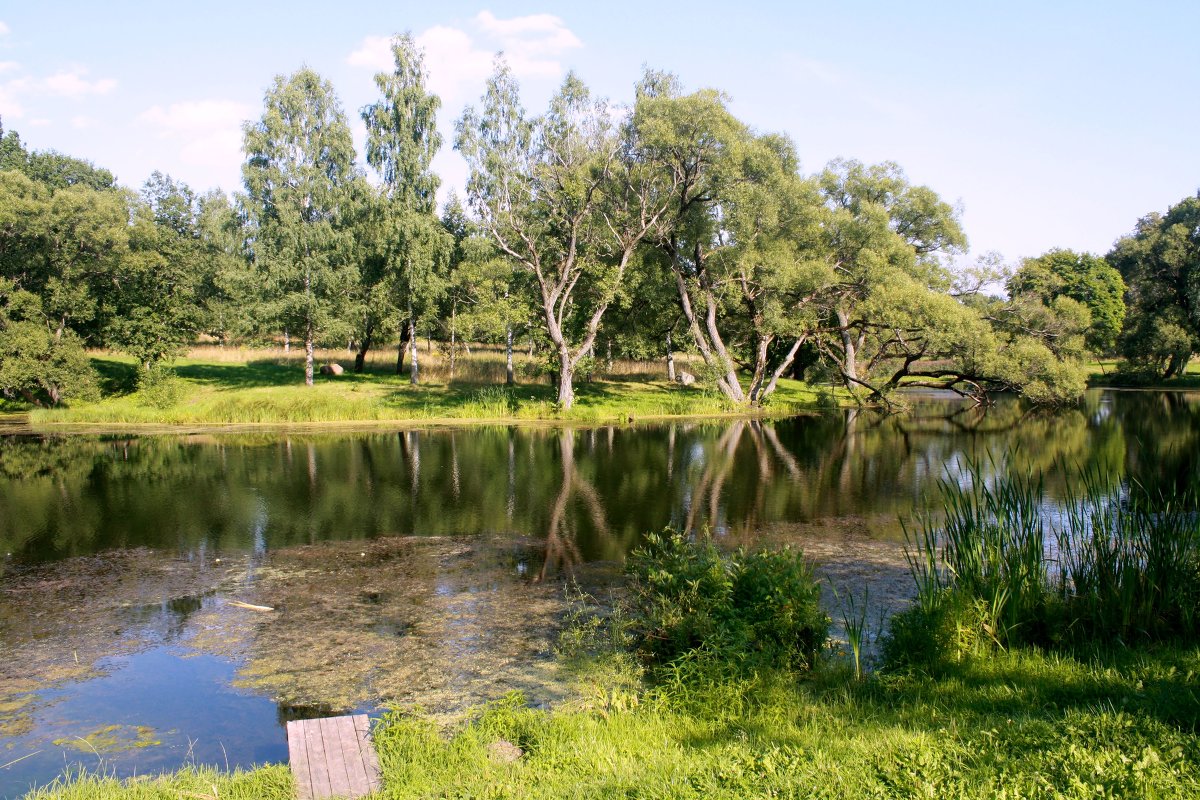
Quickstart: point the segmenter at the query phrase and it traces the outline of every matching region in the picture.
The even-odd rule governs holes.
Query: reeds
[[[1200,503],[1194,483],[1176,491],[1153,490],[1097,469],[1074,469],[1064,501],[1055,503],[1046,498],[1042,477],[1034,474],[1004,474],[972,462],[960,481],[942,480],[939,489],[941,514],[924,513],[913,530],[906,527],[909,565],[917,587],[919,609],[930,618],[953,596],[961,607],[970,607],[983,635],[1000,646],[1020,642],[1050,645],[1072,641],[1188,640],[1196,638],[1200,589]]]

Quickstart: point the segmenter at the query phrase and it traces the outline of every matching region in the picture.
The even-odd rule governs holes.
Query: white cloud
[[[17,71],[20,67],[20,63],[13,61],[0,61],[0,74]]]
[[[70,123],[71,127],[81,130],[86,130],[94,127],[97,121],[93,118],[85,115],[78,115],[70,118]]]
[[[0,36],[6,35],[10,33],[10,29],[8,25],[2,21],[0,21]]]
[[[441,96],[445,109],[456,109],[464,102],[479,95],[487,78],[492,72],[495,54],[501,51],[518,79],[554,79],[566,70],[559,59],[571,50],[582,47],[582,43],[561,18],[550,14],[538,14],[502,19],[485,10],[473,17],[465,28],[440,25],[431,27],[414,37],[416,44],[424,51],[430,89]],[[350,65],[386,71],[392,67],[391,37],[370,35],[346,59]]]
[[[48,118],[40,117],[29,119],[27,124],[31,127],[45,127],[50,125],[52,121]]]
[[[208,99],[153,106],[140,114],[136,120],[155,132],[159,138],[176,144],[181,161],[192,166],[223,170],[241,161],[242,123],[253,115],[253,109],[245,104],[228,100]]]
[[[365,37],[361,45],[346,58],[347,63],[353,66],[366,67],[378,70],[385,70],[392,66],[393,62],[391,50],[391,37],[370,35]]]
[[[541,55],[553,57],[582,46],[582,42],[566,25],[561,18],[548,14],[538,14],[499,20],[489,11],[483,10],[472,21],[486,34],[500,41],[506,50],[519,51],[528,56]]]
[[[76,98],[91,95],[104,95],[109,93],[117,87],[117,81],[113,79],[102,79],[93,81],[86,79],[87,69],[77,67],[68,70],[64,70],[45,78],[36,81],[38,89],[45,93],[57,96]]]
[[[456,28],[436,25],[416,37],[416,41],[425,53],[425,62],[429,75],[430,89],[441,97],[446,108],[452,111],[468,97],[482,92],[482,86],[493,70],[494,53],[477,46],[466,32]]]

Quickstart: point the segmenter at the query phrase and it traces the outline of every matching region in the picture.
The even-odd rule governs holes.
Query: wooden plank
[[[369,718],[364,714],[289,722],[287,728],[290,764],[295,776],[300,800],[321,800],[332,797],[358,798],[380,789],[382,785],[378,759],[369,736]]]
[[[337,728],[337,738],[341,748],[343,761],[346,767],[348,783],[348,796],[353,798],[360,797],[369,793],[373,790],[365,765],[353,718],[349,716],[343,716],[330,720]]]
[[[326,752],[329,782],[329,792],[332,797],[352,797],[348,769],[340,737],[341,728],[336,721],[337,718],[325,718],[314,721],[319,728],[322,742]]]
[[[289,763],[296,780],[298,800],[313,800],[311,778],[305,737],[300,721],[289,721],[286,726],[288,742],[289,758]]]
[[[310,769],[312,793],[313,798],[326,798],[332,796],[327,757],[324,742],[322,738],[319,720],[309,720],[302,723],[308,750]]]
[[[379,791],[382,787],[381,772],[377,754],[370,736],[370,725],[369,718],[364,713],[353,717],[354,726],[356,731],[358,743],[371,791]]]

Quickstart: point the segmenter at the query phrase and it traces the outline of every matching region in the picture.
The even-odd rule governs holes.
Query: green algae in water
[[[62,747],[69,747],[82,752],[89,752],[103,755],[123,752],[162,745],[162,741],[157,737],[155,729],[149,726],[134,726],[114,724],[101,727],[81,737],[63,737],[53,740],[52,744]]]

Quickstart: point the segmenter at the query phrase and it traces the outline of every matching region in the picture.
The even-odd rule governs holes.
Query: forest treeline
[[[396,370],[419,380],[418,335],[436,337],[453,352],[465,342],[497,342],[511,349],[526,346],[557,387],[560,407],[571,407],[575,375],[590,372],[597,357],[670,358],[675,350],[693,353],[704,366],[699,378],[738,406],[762,405],[783,376],[842,384],[866,400],[883,401],[900,385],[946,387],[980,399],[995,391],[1015,392],[1039,404],[1073,403],[1085,389],[1085,362],[1099,355],[1122,355],[1129,373],[1162,380],[1181,373],[1200,344],[1200,194],[1145,218],[1104,257],[1058,249],[1008,268],[995,255],[956,269],[967,245],[958,210],[927,187],[912,184],[897,164],[836,160],[812,175],[802,172],[795,146],[784,134],[758,132],[735,117],[719,90],[684,91],[675,75],[646,70],[627,106],[609,105],[571,73],[540,115],[524,109],[514,76],[501,58],[481,100],[457,119],[454,145],[470,166],[466,194],[437,207],[432,158],[444,144],[435,124],[441,101],[427,89],[422,54],[407,35],[393,39],[394,70],[375,75],[379,99],[361,110],[371,180],[359,165],[347,118],[330,83],[309,69],[277,77],[266,93],[261,117],[244,125],[243,191],[201,193],[156,171],[136,194],[87,160],[26,148],[16,131],[0,129],[0,394],[41,406],[96,396],[98,389],[85,347],[107,347],[130,353],[142,366],[142,380],[152,382],[201,336],[227,343],[284,341],[306,352],[306,381],[313,382],[315,347],[332,344],[354,347],[359,371],[371,349],[397,346]]]

